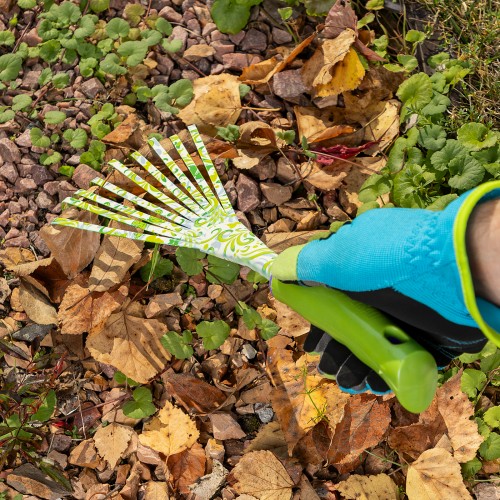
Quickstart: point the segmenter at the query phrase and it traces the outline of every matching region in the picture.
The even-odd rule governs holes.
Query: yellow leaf
[[[164,407],[160,410],[159,414],[144,426],[144,431],[139,437],[140,443],[168,456],[181,452],[194,445],[199,437],[199,433],[194,422],[181,409],[174,407],[168,400]]]
[[[345,499],[368,500],[374,499],[381,500],[399,500],[398,488],[392,479],[386,474],[379,474],[374,476],[352,475],[346,480],[335,485],[335,489],[340,492]]]
[[[365,72],[364,68],[355,50],[351,48],[343,60],[336,64],[332,70],[332,77],[329,83],[317,85],[315,88],[318,96],[322,97],[338,95],[343,92],[356,89],[363,79]]]
[[[211,135],[215,135],[217,131],[216,127],[220,126],[224,127],[230,124],[235,124],[241,112],[241,100],[239,92],[239,88],[240,82],[236,76],[227,74],[214,75],[194,80],[193,85],[194,96],[192,101],[179,112],[178,116],[188,125],[196,125],[200,131]]]
[[[406,490],[409,500],[434,500],[438,498],[446,498],[446,500],[461,500],[472,499],[463,482],[459,463],[453,458],[449,452],[441,448],[435,448],[424,451],[417,460],[409,466],[407,475]]]
[[[183,58],[189,61],[198,61],[203,58],[211,56],[215,54],[215,49],[209,45],[203,44],[194,45],[185,50],[182,55]]]
[[[50,303],[49,299],[32,283],[36,280],[32,280],[33,282],[28,281],[28,278],[24,278],[21,282],[19,295],[22,306],[28,316],[34,323],[46,325],[57,323],[57,314],[55,308]]]
[[[293,482],[290,477],[285,468],[277,458],[269,451],[256,451],[244,455],[233,470],[232,473],[237,482],[234,484],[234,488],[238,493],[250,495],[261,500],[289,500],[292,495]]]
[[[167,482],[147,481],[144,492],[145,493],[144,500],[169,500],[170,498],[168,492]]]
[[[105,427],[100,427],[96,432],[94,436],[95,445],[99,455],[109,463],[110,468],[114,468],[116,466],[126,450],[134,432],[132,428],[115,423],[111,423]]]
[[[108,319],[102,330],[89,337],[86,345],[93,357],[98,361],[114,366],[127,376],[140,383],[146,383],[164,369],[166,364],[170,359],[170,355],[161,344],[160,339],[167,328],[162,322],[156,319],[145,319],[143,306],[136,302],[123,304],[122,309],[112,314]]]

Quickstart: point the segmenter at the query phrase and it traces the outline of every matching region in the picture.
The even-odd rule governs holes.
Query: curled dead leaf
[[[188,495],[190,492],[189,486],[205,474],[206,457],[205,450],[197,441],[193,446],[179,453],[169,456],[167,460],[167,466],[169,471],[173,478],[172,482],[182,495]]]

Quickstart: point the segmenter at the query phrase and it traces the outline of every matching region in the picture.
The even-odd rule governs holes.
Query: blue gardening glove
[[[466,246],[466,230],[469,217],[477,204],[500,196],[500,180],[482,185],[463,194],[441,211],[396,208],[372,210],[363,214],[327,238],[287,249],[276,259],[271,268],[271,276],[285,282],[296,282],[308,286],[326,285],[340,290],[353,299],[363,302],[382,311],[433,355],[438,366],[444,366],[453,358],[465,352],[479,352],[489,339],[500,346],[500,308],[475,295]],[[353,393],[371,390],[376,393],[384,393],[389,389],[380,377],[360,361],[344,346],[325,333],[313,327],[304,344],[304,350],[321,354],[319,369],[326,377],[335,377],[340,387]]]

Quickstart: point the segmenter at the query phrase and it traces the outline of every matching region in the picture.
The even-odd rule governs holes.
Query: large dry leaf
[[[311,324],[287,305],[271,297],[271,304],[277,315],[276,322],[282,330],[281,334],[284,334],[289,336],[296,337],[303,335],[309,332],[311,327]]]
[[[190,492],[189,486],[205,474],[205,470],[206,458],[205,449],[197,442],[190,448],[167,458],[167,466],[170,473],[173,477],[173,483],[180,493],[187,496]]]
[[[73,278],[88,265],[93,259],[99,247],[100,241],[100,234],[94,232],[77,229],[71,227],[55,226],[46,226],[41,229],[40,234],[55,258],[59,263],[69,279]],[[79,211],[75,209],[70,209],[64,212],[61,216],[78,221],[96,224],[98,219],[96,215],[86,211]]]
[[[365,74],[365,70],[355,50],[351,48],[343,59],[334,66],[331,71],[331,79],[326,83],[315,86],[316,94],[320,97],[335,96],[343,92],[356,89],[361,82]]]
[[[346,499],[367,500],[373,499],[382,500],[399,500],[398,487],[388,475],[383,474],[369,476],[357,475],[352,475],[346,480],[335,485],[335,489],[341,493],[342,497]]]
[[[119,423],[112,423],[104,427],[99,427],[94,436],[94,442],[99,455],[108,462],[110,468],[114,468],[118,463],[124,454],[135,431],[130,427],[118,424]]]
[[[345,58],[354,42],[356,36],[353,30],[347,29],[334,39],[326,39],[315,52],[311,58],[307,60],[302,69],[302,79],[305,85],[311,90],[318,86],[328,84],[332,79],[334,66]]]
[[[479,433],[477,423],[473,420],[474,416],[474,407],[465,394],[461,390],[460,384],[462,372],[459,372],[438,389],[437,394],[438,407],[447,428],[447,433],[450,439],[453,450],[453,456],[459,463],[463,463],[473,459],[476,455],[478,449],[484,439]]]
[[[347,394],[341,392],[337,385],[327,381],[318,375],[308,373],[306,365],[301,366],[294,362],[292,351],[284,349],[270,349],[268,356],[268,365],[276,388],[272,391],[271,398],[273,408],[277,415],[286,437],[290,454],[301,438],[321,420],[322,416],[319,411],[323,412],[333,430],[338,422],[342,420],[344,408],[349,398]],[[307,356],[303,356],[300,361],[305,361]]]
[[[350,397],[348,403],[344,408],[344,416],[341,422],[336,426],[329,452],[329,461],[342,473],[351,471],[356,465],[359,455],[365,450],[378,444],[388,429],[391,418],[389,405],[371,394],[357,394]]]
[[[262,500],[289,500],[292,495],[292,488],[294,484],[286,470],[279,460],[269,451],[256,451],[244,455],[233,470],[232,475],[235,479],[234,489],[241,494],[246,494]]]
[[[144,314],[144,308],[138,302],[125,304],[122,309],[112,314],[109,318],[101,331],[89,337],[86,345],[93,357],[98,361],[114,366],[127,376],[140,383],[146,383],[164,369],[171,356],[161,344],[160,339],[167,329],[166,325],[157,319],[145,319]]]
[[[30,319],[35,323],[44,325],[57,324],[57,313],[55,308],[51,304],[47,297],[38,287],[34,285],[35,280],[29,280],[25,278],[22,279],[19,291],[19,296],[22,307]]]
[[[391,448],[399,452],[407,455],[416,460],[425,450],[435,447],[438,442],[446,431],[446,426],[442,417],[438,409],[437,399],[434,399],[429,408],[419,415],[419,422],[405,426],[398,427],[392,430],[388,438],[388,443]]]
[[[273,75],[283,70],[289,64],[308,46],[309,46],[316,36],[316,33],[313,33],[290,52],[285,53],[282,60],[280,60],[276,57],[257,63],[243,69],[240,78],[240,80],[247,84],[256,85],[266,83],[271,79]]]
[[[236,76],[227,74],[214,75],[194,80],[193,85],[194,97],[190,104],[181,110],[178,115],[187,125],[196,125],[201,132],[215,135],[217,130],[216,126],[225,126],[236,123],[241,111],[241,101],[239,91],[240,82]]]
[[[170,498],[168,491],[168,487],[166,482],[148,481],[146,484],[144,491],[144,500],[169,500]]]
[[[110,143],[125,147],[138,150],[147,142],[146,125],[143,120],[140,120],[133,108],[128,108],[133,111],[113,130],[102,139],[105,143]]]
[[[99,292],[104,292],[121,283],[130,267],[139,260],[144,246],[144,242],[113,236],[105,236],[95,257],[89,281],[89,287],[92,291]],[[125,229],[125,225],[112,221],[109,227]]]
[[[59,308],[58,316],[61,326],[61,334],[80,334],[86,332],[93,334],[101,331],[109,317],[122,306],[127,297],[128,287],[124,285],[112,292],[105,292],[101,293],[93,292],[88,288],[75,284],[68,287]]]
[[[339,124],[335,123],[336,117],[332,114],[330,110],[319,110],[316,108],[295,106],[294,111],[297,120],[298,134],[300,138],[305,137],[310,144],[325,141],[346,134],[352,133],[355,129],[348,125]]]
[[[463,482],[459,463],[453,458],[449,452],[441,448],[434,448],[426,451],[414,462],[409,466],[407,474],[406,490],[409,500],[434,500],[440,498],[448,500],[461,500],[472,499]]]
[[[244,454],[254,451],[268,450],[273,452],[278,458],[285,459],[288,457],[288,451],[285,436],[278,421],[273,421],[260,428],[256,436],[244,450]]]
[[[323,191],[331,191],[339,188],[342,184],[343,179],[347,177],[348,173],[353,166],[345,162],[341,169],[335,169],[321,168],[317,162],[313,161],[300,164],[299,167],[301,175],[304,181]]]
[[[399,115],[400,103],[395,100],[391,100],[384,103],[384,109],[375,118],[371,120],[364,126],[365,134],[363,140],[369,142],[374,141],[378,141],[378,150],[382,150],[392,143],[394,139],[399,133]]]
[[[168,400],[165,405],[160,411],[157,416],[145,425],[143,433],[139,437],[139,441],[145,446],[147,446],[169,457],[170,456],[182,452],[195,444],[199,436],[199,432],[196,427],[196,423],[180,409],[175,407]]]

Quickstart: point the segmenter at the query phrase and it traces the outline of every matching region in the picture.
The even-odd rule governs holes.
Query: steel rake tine
[[[197,128],[195,125],[189,125],[188,128],[199,155],[203,163],[215,190],[217,196],[224,210],[228,216],[231,216],[237,219],[229,199],[208,152]]]

